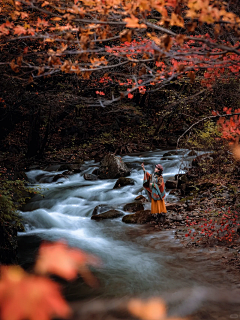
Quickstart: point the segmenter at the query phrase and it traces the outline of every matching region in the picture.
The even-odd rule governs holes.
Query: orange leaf
[[[39,319],[44,320],[50,320],[52,316],[67,317],[70,315],[70,309],[61,295],[58,285],[49,279],[25,273],[20,267],[14,266],[3,266],[1,269],[0,292],[0,300],[1,320],[20,320],[24,319],[35,320]]]
[[[17,25],[14,29],[14,34],[21,35],[22,34],[26,34],[27,32],[27,30],[23,27],[19,25]]]
[[[63,19],[60,17],[54,17],[50,19],[53,21],[59,21]]]
[[[144,24],[139,24],[139,19],[134,16],[131,13],[131,18],[125,18],[124,20],[127,24],[126,23],[126,27],[131,28],[146,28],[146,25]]]
[[[92,285],[96,285],[96,280],[87,268],[86,265],[99,265],[100,261],[95,257],[84,252],[78,249],[74,249],[70,248],[63,242],[60,241],[55,243],[46,243],[42,244],[39,250],[39,256],[35,267],[35,271],[44,274],[53,273],[66,279],[73,279],[77,277],[78,272],[83,276],[88,284]]]

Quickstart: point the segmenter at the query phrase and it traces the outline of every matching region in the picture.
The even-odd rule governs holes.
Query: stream
[[[69,176],[68,178],[49,183],[39,184],[35,178],[41,174],[58,174],[62,172],[50,172],[39,170],[29,171],[27,175],[33,186],[41,186],[44,197],[37,195],[26,205],[22,213],[26,227],[26,232],[19,233],[20,251],[20,261],[23,265],[31,262],[37,250],[36,239],[55,241],[64,238],[70,246],[80,248],[99,257],[102,262],[101,268],[92,271],[99,280],[100,286],[96,289],[88,288],[82,281],[78,280],[70,284],[64,283],[65,294],[69,300],[98,297],[109,298],[139,295],[143,296],[160,295],[166,292],[173,292],[186,288],[209,287],[230,289],[236,284],[222,267],[218,260],[211,259],[211,250],[203,254],[202,249],[197,250],[191,255],[174,237],[174,230],[166,231],[149,231],[145,225],[130,225],[122,223],[122,218],[98,221],[91,220],[92,211],[97,205],[106,204],[121,211],[124,205],[133,201],[140,194],[146,195],[142,187],[143,172],[140,165],[143,161],[147,171],[152,172],[155,164],[161,163],[164,169],[163,177],[165,181],[180,172],[180,167],[187,166],[194,157],[186,157],[188,150],[179,150],[177,155],[160,160],[166,151],[160,150],[152,152],[123,156],[123,161],[132,169],[130,177],[135,180],[135,185],[123,187],[119,189],[113,189],[116,179],[108,180],[86,181],[83,176],[84,173],[90,173],[100,164],[93,161],[85,162],[83,172]],[[167,191],[166,202],[173,202],[178,200],[175,196],[171,195]],[[150,203],[146,203],[144,209],[150,209]]]

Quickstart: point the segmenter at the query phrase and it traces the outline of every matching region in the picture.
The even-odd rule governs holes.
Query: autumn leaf
[[[46,243],[42,244],[39,250],[39,254],[38,259],[35,266],[35,271],[42,274],[47,274],[52,273],[69,280],[76,278],[78,273],[82,274],[81,275],[89,285],[93,286],[97,284],[95,277],[91,273],[87,267],[87,265],[93,265],[95,266],[100,265],[100,261],[95,257],[84,252],[78,249],[73,249],[68,247],[65,242],[60,241],[53,243]]]
[[[128,93],[128,98],[131,99],[135,96],[134,95],[130,93]]]
[[[24,270],[17,266],[2,266],[1,269],[0,292],[0,312],[2,320],[21,320],[26,319],[31,320],[35,320],[39,319],[44,320],[49,320],[54,316],[67,318],[70,314],[70,309],[61,295],[58,284],[55,283],[49,279],[42,277],[27,274]]]
[[[125,41],[131,42],[132,31],[130,30],[124,29],[121,33],[120,31],[119,37],[120,35],[120,41],[123,42],[127,42]]]
[[[178,26],[184,28],[184,21],[182,17],[178,15],[177,15],[173,12],[171,16],[170,25],[172,26],[176,25],[174,26]]]
[[[10,29],[5,28],[6,24],[5,23],[1,25],[0,26],[0,33],[7,35],[10,33],[9,30]]]
[[[139,19],[131,14],[131,17],[130,18],[126,18],[122,21],[125,21],[127,23],[126,26],[126,27],[131,28],[146,28],[148,27],[144,24],[139,24]]]
[[[19,72],[19,65],[15,63],[15,59],[13,59],[9,64],[12,70],[17,73]]]
[[[169,51],[171,49],[172,43],[173,42],[172,39],[169,35],[165,35],[160,38],[161,40],[161,46],[165,48],[166,51]]]
[[[17,25],[14,29],[14,34],[21,35],[22,34],[26,34],[27,32],[27,30],[23,27],[19,25]]]
[[[53,21],[61,21],[63,19],[60,17],[54,17],[50,19]]]
[[[25,12],[21,12],[21,19],[24,19],[29,17],[29,14]]]

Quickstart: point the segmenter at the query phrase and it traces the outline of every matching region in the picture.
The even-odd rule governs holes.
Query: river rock
[[[47,175],[44,173],[37,175],[35,179],[36,179],[37,182],[42,183],[48,183],[52,182],[52,180],[55,175],[51,174],[52,175]]]
[[[57,174],[56,176],[55,174],[52,180],[52,182],[55,182],[62,178],[64,178],[65,180],[66,176],[62,174]]]
[[[150,210],[140,210],[133,214],[125,215],[122,220],[124,223],[139,224],[144,224],[150,222],[153,218],[153,217]]]
[[[99,170],[99,178],[102,179],[113,179],[121,177],[125,177],[130,175],[130,170],[123,161],[121,157],[116,156],[113,154],[107,154],[101,162]]]
[[[119,217],[123,216],[123,213],[117,210],[113,210],[115,209],[107,211],[106,212],[95,215],[92,215],[91,219],[96,220],[110,219],[118,218]]]
[[[101,204],[97,206],[96,206],[93,211],[92,214],[93,215],[97,215],[110,210],[112,209],[111,207],[105,204]]]
[[[189,156],[197,156],[197,152],[193,150],[192,150],[186,155]]]
[[[84,174],[84,179],[90,181],[94,181],[98,180],[98,177],[96,175],[92,174]]]
[[[144,210],[144,207],[142,203],[140,202],[133,202],[135,203],[130,203],[126,204],[123,208],[124,211],[131,212],[136,212],[142,210]]]
[[[140,196],[137,196],[134,200],[138,201],[142,203],[145,203],[149,201],[146,199],[147,198],[142,195],[138,195]]]
[[[176,189],[177,187],[177,181],[171,180],[167,180],[165,184],[165,187],[168,189]]]
[[[174,155],[178,155],[178,152],[176,151],[170,151],[165,153],[164,152],[163,157],[173,156]]]
[[[113,188],[114,189],[122,187],[129,185],[134,185],[134,183],[135,183],[133,179],[128,178],[124,177],[120,177],[117,181]]]

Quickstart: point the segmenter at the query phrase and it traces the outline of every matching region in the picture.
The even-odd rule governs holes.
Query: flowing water
[[[54,241],[60,239],[66,239],[70,246],[80,248],[99,257],[102,261],[102,267],[93,271],[100,282],[100,287],[96,289],[87,289],[82,282],[76,282],[66,287],[66,295],[72,300],[87,296],[92,297],[119,297],[137,295],[142,295],[146,296],[171,292],[185,288],[194,288],[200,286],[212,286],[216,288],[224,286],[231,286],[228,274],[220,267],[219,262],[209,259],[211,251],[204,254],[199,250],[192,254],[185,250],[174,238],[174,231],[150,231],[144,226],[124,224],[121,218],[111,220],[95,221],[90,219],[93,209],[101,203],[122,211],[125,204],[131,202],[139,195],[144,193],[142,186],[143,173],[140,164],[144,162],[147,171],[152,172],[155,164],[160,162],[164,168],[164,181],[179,173],[180,167],[186,165],[193,158],[187,157],[182,164],[183,156],[187,154],[187,150],[180,150],[177,155],[160,160],[166,151],[157,151],[125,156],[122,160],[132,169],[130,178],[134,179],[136,185],[113,189],[116,180],[108,180],[88,181],[84,180],[83,173],[91,173],[99,164],[90,161],[85,163],[83,172],[70,176],[66,179],[40,185],[36,183],[36,177],[40,174],[50,174],[49,172],[37,170],[26,173],[33,185],[42,187],[43,198],[37,194],[26,206],[22,213],[26,226],[26,232],[19,234],[20,243],[22,242],[20,257],[23,264],[31,260],[33,253],[36,248],[34,242],[36,237],[46,240]],[[178,200],[167,193],[166,202],[172,202]],[[151,204],[147,203],[144,208],[149,209]]]

